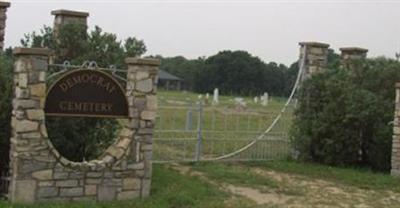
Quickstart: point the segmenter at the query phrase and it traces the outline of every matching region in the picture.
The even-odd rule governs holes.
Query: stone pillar
[[[142,182],[141,196],[145,197],[149,195],[150,191],[152,168],[152,138],[156,115],[157,105],[157,99],[156,95],[157,89],[158,71],[158,67],[160,64],[160,60],[154,59],[130,58],[126,58],[125,61],[128,67],[127,74],[127,94],[129,106],[131,108],[130,112],[132,112],[132,126],[137,133],[135,136],[136,160],[144,160],[144,168],[145,176]]]
[[[61,27],[68,24],[79,24],[83,25],[87,28],[87,18],[89,15],[89,13],[76,11],[66,10],[60,9],[62,10],[55,10],[50,13],[55,16],[53,29],[56,39],[58,35]]]
[[[302,78],[302,81],[312,76],[312,74],[321,72],[325,71],[327,67],[327,63],[328,53],[329,44],[317,42],[301,42],[299,43],[300,47],[300,51],[299,66],[300,68],[303,62],[304,64],[304,70]]]
[[[396,94],[395,99],[395,108],[394,115],[393,130],[392,145],[391,166],[391,175],[398,176],[400,176],[400,82],[397,82],[395,86],[395,90]]]
[[[0,50],[3,50],[4,46],[5,27],[6,25],[6,15],[7,9],[10,5],[10,3],[8,2],[4,2],[0,1]]]
[[[87,26],[87,18],[89,15],[89,13],[76,11],[66,10],[60,9],[62,10],[55,10],[50,13],[55,16],[54,20],[53,31],[53,36],[56,42],[56,43],[60,43],[59,37],[61,28],[69,24],[77,24],[81,26],[82,26],[82,33],[76,35],[81,35],[86,34]],[[76,57],[65,57],[68,53],[67,49],[63,49],[56,54],[56,53],[51,54],[50,63],[53,63],[57,61],[61,61],[62,62],[66,60],[57,60],[61,57],[59,56],[64,57],[60,59],[72,59]],[[83,35],[82,38],[86,38]]]
[[[361,60],[366,58],[368,50],[363,48],[355,47],[342,47],[344,48],[340,48],[341,54],[341,63],[342,67],[347,68],[351,68],[352,66],[352,62],[357,60]]]
[[[35,201],[35,195],[38,184],[35,178],[38,173],[35,171],[49,169],[54,162],[54,158],[48,156],[47,150],[43,146],[43,138],[47,138],[47,134],[45,128],[44,105],[46,92],[45,75],[47,69],[49,50],[40,48],[14,48],[14,54],[16,58],[14,69],[14,93],[12,117],[12,124],[11,122],[12,133],[10,153],[10,161],[11,181],[9,189],[9,196],[12,202],[30,203]]]

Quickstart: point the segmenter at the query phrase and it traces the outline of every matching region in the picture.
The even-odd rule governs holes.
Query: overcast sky
[[[400,1],[368,0],[361,1],[351,0],[278,1],[244,0],[239,1],[217,0],[167,0],[161,1],[105,0],[10,0],[12,6],[8,9],[8,14],[5,42],[7,46],[18,46],[23,34],[40,29],[44,25],[53,25],[53,17],[50,12],[57,9],[65,9],[85,11],[90,13],[88,22],[90,27],[98,25],[106,31],[116,33],[119,38],[123,39],[129,36],[134,36],[145,41],[148,49],[147,55],[160,54],[164,56],[171,56],[182,55],[189,58],[196,58],[200,56],[210,56],[222,50],[246,50],[267,62],[272,61],[289,64],[298,59],[298,41],[318,41],[329,43],[336,51],[341,47],[353,46],[364,47],[370,50],[369,56],[385,55],[393,58],[396,51],[400,51]]]

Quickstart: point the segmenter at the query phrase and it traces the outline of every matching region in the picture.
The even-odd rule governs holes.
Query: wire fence
[[[283,106],[284,102],[276,102],[276,104],[259,109],[254,109],[238,110],[224,105],[223,107],[211,106],[205,106],[203,102],[199,102],[194,105],[187,105],[163,106],[159,108],[156,123],[156,129],[153,141],[153,161],[157,163],[167,162],[198,161],[203,161],[212,160],[233,152],[244,147],[253,141],[263,133],[272,123]],[[290,153],[290,144],[288,136],[288,132],[294,107],[290,104],[288,109],[274,127],[272,131],[265,135],[260,140],[245,151],[232,157],[225,159],[226,160],[244,161],[249,160],[270,160],[288,157]]]

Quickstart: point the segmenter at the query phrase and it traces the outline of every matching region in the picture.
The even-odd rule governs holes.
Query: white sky
[[[116,33],[120,39],[130,36],[135,36],[140,39],[144,39],[148,49],[147,55],[160,54],[164,56],[171,56],[182,55],[189,58],[196,58],[200,56],[210,56],[221,50],[246,50],[267,62],[274,61],[289,64],[296,60],[298,56],[298,41],[319,41],[328,43],[337,51],[339,47],[355,46],[369,48],[369,56],[384,55],[390,57],[394,57],[395,52],[400,51],[400,1],[370,0],[359,1],[355,0],[317,0],[283,1],[239,0],[235,1],[221,0],[160,0],[156,1],[114,0],[10,0],[12,4],[7,13],[8,15],[5,40],[6,46],[18,46],[23,34],[40,29],[44,25],[53,25],[53,17],[50,12],[57,9],[65,9],[85,11],[89,12],[89,26],[99,25],[104,31]]]

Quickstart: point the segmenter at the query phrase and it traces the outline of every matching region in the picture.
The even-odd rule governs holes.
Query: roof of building
[[[167,72],[163,70],[159,70],[159,79],[164,80],[180,80],[178,81],[182,80],[178,77]]]

